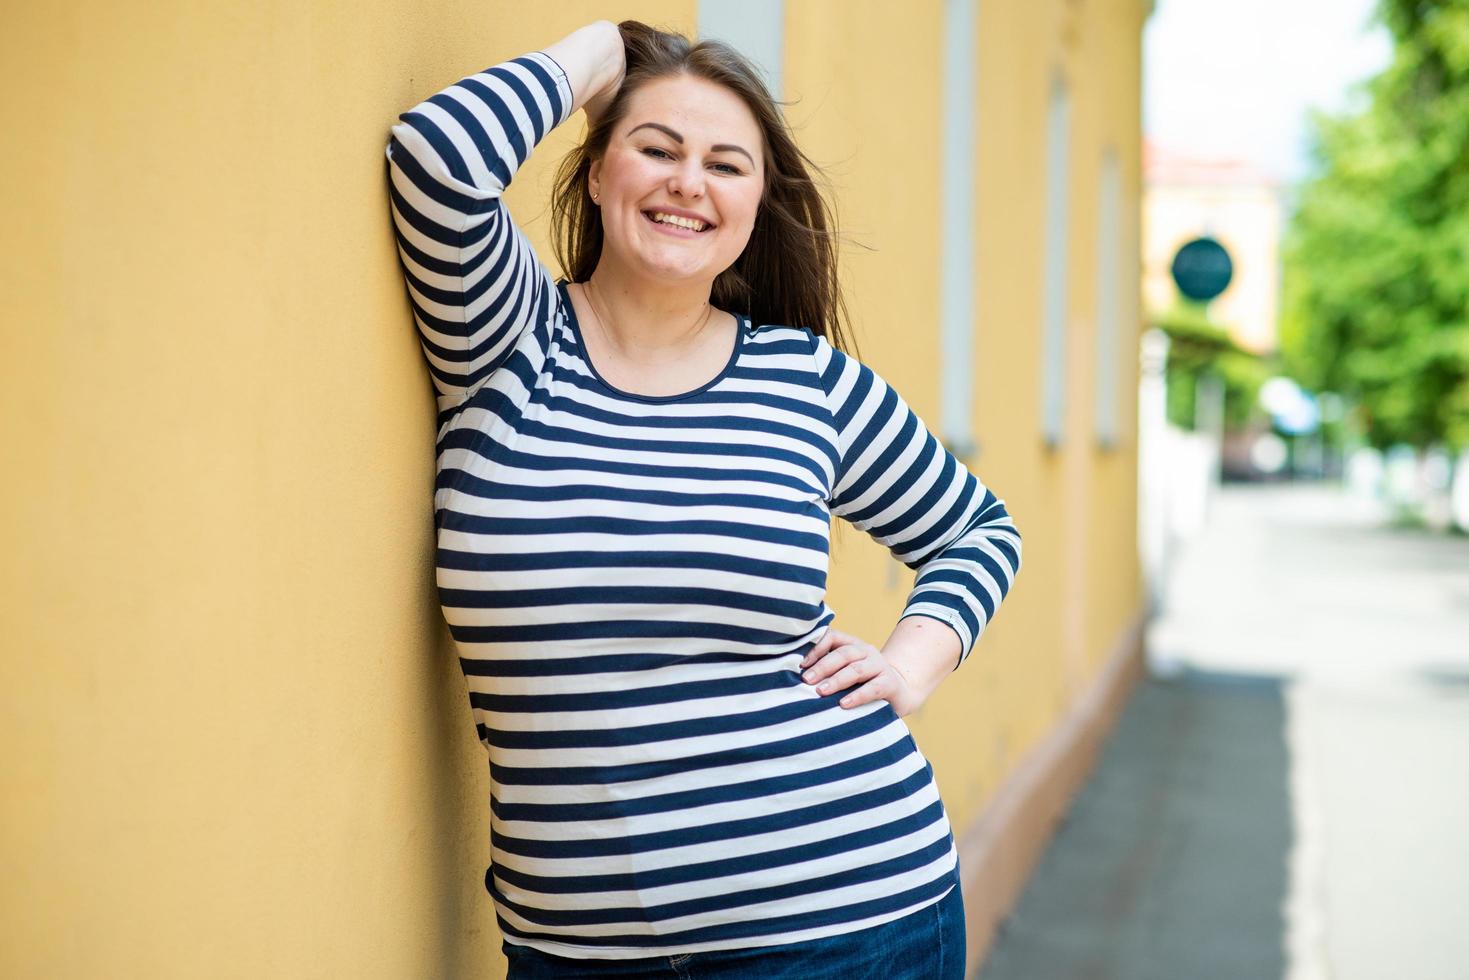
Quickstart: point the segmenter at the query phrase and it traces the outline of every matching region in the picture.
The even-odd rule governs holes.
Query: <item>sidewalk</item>
[[[985,964],[980,980],[1201,978],[1317,980],[1462,980],[1469,975],[1469,831],[1469,554],[1469,541],[1383,527],[1377,509],[1353,503],[1329,487],[1226,487],[1216,499],[1209,526],[1174,567],[1162,614],[1148,632],[1154,677],[1142,683]]]
[[[1283,701],[1276,682],[1221,675],[1145,681],[1140,685],[1099,760],[1097,773],[1077,798],[1014,913],[1004,925],[980,975],[983,980],[1063,980],[1079,978],[1122,980],[1280,979],[1283,967],[1279,914],[1287,887],[1284,859],[1292,832],[1287,798],[1288,760],[1282,735]]]

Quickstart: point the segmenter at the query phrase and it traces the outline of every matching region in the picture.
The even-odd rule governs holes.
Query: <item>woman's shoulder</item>
[[[807,326],[783,324],[756,324],[752,321],[747,347],[759,353],[771,369],[780,371],[782,375],[793,379],[798,375],[807,378],[802,383],[819,387],[829,395],[840,379],[849,376],[853,370],[864,371],[859,362],[831,343],[825,335]]]
[[[809,327],[777,323],[764,323],[745,317],[749,330],[750,344],[763,354],[802,358],[813,366],[822,367],[829,361],[834,350],[822,336]]]
[[[749,325],[750,332],[769,342],[794,343],[802,343],[810,350],[815,350],[819,344],[827,344],[827,340],[810,327],[776,323],[762,323],[744,314],[744,319]]]

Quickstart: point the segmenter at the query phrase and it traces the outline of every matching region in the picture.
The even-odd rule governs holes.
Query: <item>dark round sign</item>
[[[1200,237],[1186,243],[1176,253],[1171,266],[1172,277],[1183,295],[1195,301],[1208,301],[1218,296],[1229,284],[1232,278],[1232,262],[1228,253],[1218,241],[1209,237]]]

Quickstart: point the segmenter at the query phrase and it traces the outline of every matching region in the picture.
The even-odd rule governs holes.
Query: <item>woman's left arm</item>
[[[888,698],[901,716],[921,705],[945,677],[965,661],[1010,589],[1021,565],[1021,537],[1003,502],[938,441],[898,393],[870,368],[816,336],[815,357],[838,437],[838,466],[829,508],[888,548],[896,559],[918,572],[896,626],[880,650],[852,636],[830,628],[801,664],[807,681],[826,685],[827,694],[861,683],[862,687],[843,696],[842,706],[851,707],[878,698]]]

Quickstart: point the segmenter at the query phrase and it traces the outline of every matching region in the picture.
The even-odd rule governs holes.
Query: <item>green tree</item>
[[[1469,445],[1469,0],[1380,0],[1375,16],[1391,33],[1395,51],[1389,68],[1363,86],[1366,104],[1339,116],[1313,115],[1312,123],[1317,175],[1303,186],[1285,241],[1281,349],[1284,369],[1308,389],[1339,391],[1358,407],[1358,423],[1372,444],[1382,448],[1401,441],[1421,448],[1438,442],[1454,449]]]

